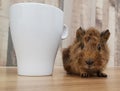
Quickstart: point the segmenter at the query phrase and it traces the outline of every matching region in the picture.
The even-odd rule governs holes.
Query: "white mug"
[[[10,8],[10,26],[13,43],[15,50],[17,59],[18,73],[19,75],[34,76],[39,76],[52,75],[54,66],[54,63],[56,55],[61,39],[65,39],[67,37],[68,33],[68,28],[63,23],[63,18],[64,16],[63,11],[56,7],[51,5],[38,3],[19,3],[12,5]]]

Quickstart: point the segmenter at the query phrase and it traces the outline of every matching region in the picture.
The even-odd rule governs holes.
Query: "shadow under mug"
[[[18,73],[19,75],[34,76],[39,76],[52,75],[54,66],[54,63],[56,55],[61,39],[65,39],[66,38],[68,34],[68,30],[67,26],[63,24],[63,18],[64,16],[63,11],[62,11],[58,8],[47,4],[35,3],[19,3],[12,5],[10,8],[10,26],[13,43],[15,50],[17,59]]]

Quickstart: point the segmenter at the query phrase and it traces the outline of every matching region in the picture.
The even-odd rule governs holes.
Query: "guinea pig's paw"
[[[83,73],[81,73],[81,77],[84,78],[90,77],[89,76],[89,74],[85,72]]]
[[[96,74],[98,75],[96,76],[101,77],[107,77],[107,74],[100,72]]]

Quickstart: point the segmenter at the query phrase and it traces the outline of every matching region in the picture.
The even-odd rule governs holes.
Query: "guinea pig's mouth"
[[[94,66],[92,65],[90,66],[89,64],[86,68],[86,70],[90,70],[94,69]]]

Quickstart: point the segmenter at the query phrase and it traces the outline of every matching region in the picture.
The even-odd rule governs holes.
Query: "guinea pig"
[[[85,30],[80,27],[76,32],[76,37],[72,45],[71,45],[67,48],[63,49],[62,55],[63,63],[64,68],[68,74],[73,74],[80,75],[82,77],[89,77],[93,76],[102,77],[107,77],[107,74],[103,73],[104,69],[105,69],[107,64],[109,60],[109,49],[107,44],[107,40],[109,39],[110,34],[109,30],[106,30],[100,33],[98,30],[92,27],[86,30]]]

